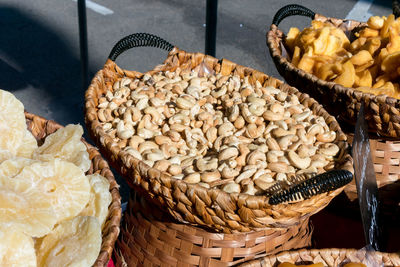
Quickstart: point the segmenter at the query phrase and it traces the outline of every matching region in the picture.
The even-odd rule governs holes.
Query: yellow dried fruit
[[[83,130],[82,126],[69,124],[66,127],[58,129],[56,132],[47,136],[43,145],[38,148],[35,152],[33,158],[48,161],[54,158],[59,158],[73,163],[79,167],[85,172],[89,169],[91,164],[87,150],[86,146],[81,140],[83,134]]]
[[[85,216],[78,216],[71,220],[64,221],[53,229],[53,231],[43,238],[38,246],[37,257],[38,266],[44,266],[92,266],[100,252],[102,239],[101,227],[98,221],[95,217]]]
[[[29,182],[31,187],[41,192],[40,198],[44,201],[50,202],[58,219],[57,222],[74,217],[79,214],[88,202],[90,194],[90,185],[88,179],[80,168],[69,162],[58,159],[54,159],[48,162],[37,162],[23,168],[23,170],[16,176],[12,180],[23,183]]]
[[[0,162],[11,157],[16,154],[17,150],[21,143],[26,127],[24,112],[24,108],[23,104],[10,93],[4,90],[0,90],[0,154]]]
[[[26,181],[25,183],[17,182],[12,178],[8,178],[0,177],[0,225],[16,228],[28,235],[35,237],[40,237],[45,235],[51,231],[57,221],[57,218],[50,203],[37,191],[33,189],[29,190],[30,186]],[[5,180],[7,183],[2,184]]]
[[[0,164],[0,177],[7,177],[12,178],[21,172],[24,167],[32,164],[38,161],[27,158],[20,157],[16,157],[16,158],[9,159],[4,161]]]
[[[31,237],[26,235],[20,231],[12,227],[2,227],[0,224],[0,266],[13,267],[18,267],[22,266],[27,267],[36,267],[36,256],[34,247],[34,243]]]
[[[38,144],[36,139],[29,130],[25,130],[21,145],[20,146],[17,151],[16,156],[21,157],[28,158],[32,158],[34,151],[38,148]]]
[[[88,203],[80,214],[82,216],[92,216],[97,217],[102,228],[108,214],[108,208],[112,200],[111,194],[109,190],[110,184],[108,180],[104,177],[98,174],[94,174],[92,175],[87,175],[88,179],[91,186],[90,198]]]

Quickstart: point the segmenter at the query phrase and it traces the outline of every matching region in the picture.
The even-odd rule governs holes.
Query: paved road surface
[[[24,103],[26,110],[64,124],[73,123],[83,123],[83,101],[84,91],[81,87],[80,74],[77,4],[75,0],[37,0],[33,1],[17,0],[0,0],[0,88],[11,91]],[[90,78],[101,68],[114,44],[121,38],[134,32],[146,32],[156,34],[182,49],[193,52],[204,52],[205,20],[205,1],[173,0],[120,0],[116,1],[94,0],[87,7]],[[254,68],[276,77],[280,77],[275,68],[265,44],[265,36],[275,13],[280,7],[290,3],[297,2],[319,13],[332,17],[345,18],[349,13],[356,18],[371,14],[384,15],[391,13],[391,0],[366,0],[362,1],[342,0],[329,1],[315,0],[296,1],[228,0],[219,0],[216,57],[226,58],[234,62]],[[138,48],[126,52],[117,62],[122,67],[134,70],[145,71],[162,62],[167,53],[154,48]],[[291,24],[300,27],[307,26],[310,20],[300,17],[291,17],[281,23],[282,27],[287,30]]]

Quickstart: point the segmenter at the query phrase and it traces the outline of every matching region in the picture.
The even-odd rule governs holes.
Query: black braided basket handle
[[[112,49],[108,57],[110,60],[115,61],[118,56],[125,51],[135,47],[155,47],[163,49],[169,52],[175,47],[165,40],[155,35],[150,34],[146,33],[135,33],[125,37],[116,43]]]
[[[327,192],[333,191],[342,187],[351,182],[353,178],[353,174],[349,171],[345,170],[330,170],[330,171],[320,174],[293,185],[286,189],[280,190],[272,195],[269,200],[269,204],[274,205],[282,203],[289,201],[293,201],[303,199],[308,199],[313,196]]]
[[[273,19],[272,24],[275,24],[277,27],[281,21],[285,18],[290,16],[299,15],[305,16],[314,19],[315,15],[315,12],[303,6],[296,4],[291,4],[285,6],[278,10]]]

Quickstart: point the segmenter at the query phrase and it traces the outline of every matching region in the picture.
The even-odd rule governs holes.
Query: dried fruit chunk
[[[57,131],[52,134],[48,135],[45,140],[44,144],[37,149],[34,154],[34,158],[43,160],[48,161],[54,158],[59,158],[71,162],[75,164],[79,167],[85,172],[90,168],[90,163],[89,156],[85,144],[80,140],[83,134],[83,130],[82,126],[69,124],[66,127],[58,129]]]
[[[11,179],[13,180],[23,182],[29,181],[31,186],[41,192],[41,197],[43,201],[48,201],[52,206],[59,222],[63,220],[72,218],[79,214],[88,202],[90,194],[90,185],[88,179],[80,168],[69,162],[58,159],[54,159],[48,162],[37,162],[25,167],[19,174]]]
[[[34,247],[34,243],[31,237],[26,235],[20,231],[12,227],[4,227],[0,226],[0,266],[15,267],[19,266],[36,267],[36,256]]]
[[[21,157],[15,157],[17,158],[13,158],[3,161],[0,165],[0,177],[7,177],[11,178],[17,175],[21,172],[23,168],[36,162],[38,161],[27,158]]]
[[[64,221],[55,227],[54,230],[42,239],[37,252],[38,266],[92,266],[99,255],[102,241],[101,228],[99,222],[95,217],[87,216],[78,216],[71,220]]]
[[[16,156],[20,157],[31,158],[32,158],[34,152],[38,147],[37,141],[36,139],[29,130],[25,130],[24,135],[22,140],[22,144],[21,144],[16,153]]]
[[[108,180],[104,177],[98,174],[94,174],[92,175],[87,175],[88,179],[91,186],[90,198],[88,203],[84,209],[80,214],[82,216],[92,216],[97,217],[99,221],[102,227],[104,223],[108,214],[108,206],[110,205],[112,198],[111,194],[109,191],[110,184]]]
[[[12,155],[15,155],[19,146],[20,146],[26,127],[24,112],[24,108],[23,104],[10,93],[4,90],[0,90],[0,154],[0,162],[8,158]]]
[[[57,221],[57,218],[50,203],[36,190],[29,190],[30,186],[28,182],[23,183],[19,182],[15,182],[12,178],[3,178],[0,181],[0,225],[10,227],[14,227],[22,231],[26,234],[35,237],[40,237],[45,235],[51,231]],[[1,182],[7,181],[6,185],[1,185]]]

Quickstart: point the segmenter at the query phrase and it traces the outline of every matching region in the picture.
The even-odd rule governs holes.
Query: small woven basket
[[[121,234],[116,244],[114,256],[117,266],[219,266],[230,266],[263,256],[277,253],[286,250],[310,246],[312,230],[308,223],[308,218],[297,225],[286,228],[267,229],[245,233],[226,234],[210,232],[200,228],[188,225],[174,223],[172,219],[154,206],[149,207],[145,202],[131,198],[122,223]]]
[[[294,225],[322,209],[337,195],[344,189],[342,188],[315,196],[309,199],[293,204],[282,204],[271,206],[268,202],[268,198],[263,196],[252,196],[245,194],[228,194],[219,189],[208,189],[195,184],[189,184],[184,181],[172,178],[167,174],[150,167],[121,149],[115,141],[104,131],[97,115],[99,99],[108,91],[112,91],[114,82],[124,77],[139,78],[145,74],[139,72],[123,70],[113,61],[123,51],[136,46],[146,46],[161,47],[171,52],[163,64],[148,72],[149,75],[161,71],[173,71],[179,67],[183,70],[192,70],[202,63],[206,64],[208,68],[223,75],[236,74],[241,77],[250,76],[249,80],[253,85],[257,80],[264,86],[271,85],[289,94],[294,94],[298,96],[300,102],[314,113],[323,117],[332,131],[337,133],[336,143],[340,149],[339,155],[335,161],[335,169],[347,169],[353,173],[352,159],[348,153],[347,138],[340,128],[334,117],[330,116],[315,100],[278,80],[258,71],[235,64],[225,59],[221,60],[199,53],[188,53],[175,47],[158,37],[147,34],[133,34],[121,40],[113,49],[103,69],[97,73],[86,93],[86,115],[85,119],[89,132],[107,159],[124,177],[130,186],[164,209],[180,222],[201,225],[227,233],[236,232],[244,232],[266,227],[276,227],[280,228]]]
[[[363,93],[352,88],[346,88],[338,84],[324,81],[309,73],[297,68],[288,61],[287,58],[282,56],[282,49],[284,34],[278,27],[279,22],[286,17],[293,15],[301,15],[322,21],[329,21],[338,27],[344,27],[350,30],[357,29],[365,24],[359,22],[328,18],[315,13],[307,8],[297,5],[289,5],[278,11],[274,18],[273,23],[267,35],[267,43],[274,62],[279,72],[285,79],[288,83],[315,98],[332,114],[336,115],[344,128],[346,133],[354,133],[353,127],[357,119],[357,115],[362,101],[365,105],[366,120],[368,123],[368,127],[371,132],[370,139],[371,150],[377,179],[378,187],[385,187],[388,193],[399,186],[391,186],[391,184],[400,183],[400,170],[399,166],[400,160],[400,100],[382,95],[376,96],[371,94]],[[350,185],[345,188],[346,195],[353,201],[357,197],[357,192],[354,180]],[[348,138],[350,145],[352,140],[352,134],[348,134]],[[393,206],[398,206],[399,201]]]
[[[314,75],[297,68],[282,55],[282,51],[284,34],[278,27],[279,23],[286,17],[294,15],[300,15],[307,16],[315,20],[324,22],[328,21],[339,28],[352,31],[357,31],[367,24],[350,20],[343,20],[335,18],[328,18],[322,15],[316,14],[307,8],[297,5],[289,5],[280,9],[275,16],[270,29],[267,34],[267,43],[272,58],[279,72],[289,84],[308,94],[313,97],[326,108],[329,113],[350,124],[355,125],[355,124],[362,101],[365,105],[365,116],[369,130],[383,136],[395,138],[400,138],[400,100],[384,95],[377,96],[359,91],[352,88],[347,88],[333,82],[328,82],[320,79]]]
[[[269,256],[242,264],[241,267],[275,267],[279,265],[279,263],[288,262],[293,264],[302,263],[308,264],[313,263],[322,263],[326,266],[331,267],[340,267],[343,262],[348,261],[357,263],[365,261],[366,255],[364,252],[353,249],[337,249],[333,248],[331,249],[321,249],[319,250],[315,249],[309,250],[303,249],[295,251],[291,251],[283,252],[277,255]],[[392,267],[400,265],[400,256],[394,253],[388,253],[374,252],[374,259],[378,260],[385,267]]]
[[[99,267],[108,265],[108,263],[111,258],[115,242],[120,232],[121,208],[121,198],[119,192],[119,187],[106,161],[101,156],[97,149],[83,140],[87,148],[89,155],[89,157],[92,162],[91,166],[86,175],[97,173],[107,178],[110,183],[110,192],[112,196],[112,201],[109,207],[109,212],[102,231],[102,241],[101,250],[93,266]],[[45,137],[58,129],[64,127],[51,120],[47,120],[39,116],[25,112],[26,121],[28,130],[30,130],[39,143],[43,142]]]

